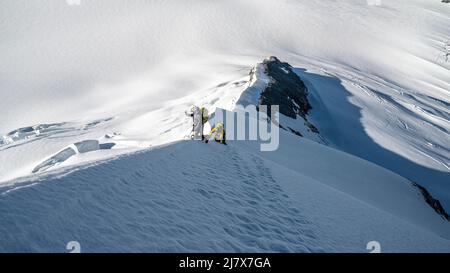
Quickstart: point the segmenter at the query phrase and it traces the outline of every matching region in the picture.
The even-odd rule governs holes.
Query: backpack
[[[207,123],[209,118],[208,114],[208,110],[204,107],[201,108],[202,118],[202,122],[203,124]]]

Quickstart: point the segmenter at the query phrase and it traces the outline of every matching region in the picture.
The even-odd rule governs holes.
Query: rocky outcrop
[[[428,191],[426,188],[416,183],[413,183],[413,186],[417,187],[423,196],[427,204],[431,206],[435,211],[445,219],[448,221],[450,221],[450,217],[441,204],[439,200],[435,199]]]
[[[310,121],[312,106],[308,99],[309,92],[307,87],[301,78],[294,72],[293,68],[290,64],[281,61],[275,56],[267,58],[252,69],[250,73],[250,84],[246,91],[241,95],[238,104],[245,106],[252,104],[256,106],[259,111],[258,105],[272,106],[275,105],[279,106],[280,119],[278,124],[280,128],[300,137],[304,137],[320,143],[326,144],[326,141],[321,136],[317,127]],[[267,115],[271,116],[271,110],[269,106]]]
[[[304,83],[297,74],[292,71],[292,67],[288,63],[282,62],[277,58],[273,56],[264,60],[263,65],[266,73],[271,79],[266,88],[262,91],[259,102],[260,105],[279,105],[280,109],[280,113],[295,120],[298,115],[304,118],[312,108],[307,98],[308,94],[308,90]]]

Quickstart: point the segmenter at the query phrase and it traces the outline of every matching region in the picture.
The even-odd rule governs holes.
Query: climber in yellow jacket
[[[205,143],[206,143],[210,142],[208,141],[214,138],[215,141],[222,144],[227,145],[226,142],[226,135],[223,123],[219,122],[220,123],[215,124],[208,135],[206,136],[205,137]]]

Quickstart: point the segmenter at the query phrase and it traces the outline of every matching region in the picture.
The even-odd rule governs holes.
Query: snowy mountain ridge
[[[282,63],[274,55],[265,59],[264,61],[253,68],[250,74],[250,86],[243,92],[237,104],[246,107],[249,105],[281,105],[280,118],[278,124],[281,128],[298,136],[303,137],[305,134],[308,139],[324,144],[333,143],[336,138],[325,139],[321,136],[318,129],[308,121],[307,117],[308,113],[312,108],[309,99],[316,100],[320,100],[320,94],[309,94],[308,90],[301,79],[292,71],[293,67],[287,63]],[[439,214],[445,219],[449,221],[449,216],[443,207],[440,201],[434,198],[425,187],[414,181],[410,181],[411,185],[418,188],[423,195],[426,202]],[[271,75],[269,65],[274,70],[282,71],[281,75],[295,75],[293,80],[287,76],[283,77],[278,76],[275,80]],[[289,94],[283,94],[282,88],[284,88],[300,96],[300,102],[296,103]],[[328,120],[322,119],[322,122],[333,123],[332,116],[327,116]],[[301,90],[296,90],[295,84],[292,84],[297,80]],[[298,122],[292,121],[298,118],[303,119],[303,122]],[[322,107],[319,111],[329,112]],[[342,147],[336,146],[341,150],[346,151]],[[277,88],[273,88],[274,85],[281,86]],[[299,104],[303,105],[300,108]],[[292,128],[298,128],[297,130]]]
[[[0,240],[0,251],[61,251],[64,242],[76,238],[87,252],[132,251],[209,251],[316,252],[364,252],[366,243],[373,240],[380,241],[385,252],[410,251],[448,251],[450,247],[448,223],[440,218],[422,199],[421,195],[402,178],[373,164],[308,140],[298,143],[298,137],[282,130],[281,148],[275,153],[261,153],[257,142],[232,141],[226,146],[184,141],[124,156],[100,164],[49,176],[16,190],[6,188],[0,199],[0,212],[5,222],[0,227],[3,235]],[[31,234],[39,234],[41,239],[29,245]],[[21,221],[14,218],[16,211],[21,211]],[[21,228],[12,229],[13,223]],[[79,206],[90,208],[82,211]]]
[[[56,215],[70,213],[72,218],[89,225],[90,233],[83,235],[55,218],[51,218],[44,229],[44,234],[57,226],[64,236],[71,234],[86,244],[91,251],[197,251],[225,249],[236,251],[290,251],[294,252],[349,251],[364,251],[358,247],[374,238],[382,242],[387,251],[430,251],[447,251],[450,247],[447,242],[450,223],[442,219],[425,201],[420,191],[414,188],[411,182],[393,173],[366,161],[301,137],[287,130],[281,130],[280,149],[274,152],[260,152],[258,141],[231,141],[227,147],[203,144],[193,141],[181,141],[123,156],[97,164],[57,169],[18,186],[11,185],[3,189],[3,206],[6,212],[15,201],[23,195],[46,195],[50,192],[60,191],[60,184],[69,184],[67,194],[73,194],[106,214],[104,221],[111,217],[109,210],[116,210],[116,206],[106,207],[95,200],[79,195],[77,187],[84,187],[85,192],[109,190],[111,198],[119,198],[120,194],[131,189],[122,189],[127,185],[132,187],[138,180],[145,195],[134,196],[131,206],[142,206],[139,211],[145,215],[152,210],[159,211],[157,215],[151,214],[140,220],[128,211],[118,211],[114,217],[115,227],[110,228],[103,226],[102,221],[88,224],[86,215],[79,214],[76,205],[56,206],[40,201],[42,208],[52,206]],[[136,234],[129,245],[120,242],[125,239],[118,233],[132,232],[125,225],[132,218],[139,227],[164,216],[159,205],[166,206],[168,201],[176,211],[182,211],[182,206],[176,205],[180,196],[188,196],[193,194],[202,196],[183,201],[184,205],[205,209],[204,205],[198,202],[224,200],[227,209],[232,208],[238,216],[228,213],[218,204],[209,208],[216,213],[221,210],[225,214],[213,220],[214,225],[223,221],[231,221],[230,227],[224,227],[224,234],[219,230],[214,231],[215,241],[206,241],[194,244],[196,226],[203,223],[203,212],[186,212],[196,223],[177,224],[184,218],[181,213],[170,222],[177,227],[180,237],[172,233],[166,233],[170,241],[156,240],[153,232]],[[256,80],[222,85],[218,89],[245,83],[249,85],[238,97],[237,103],[243,99],[256,98],[255,94],[261,95],[269,82],[262,73]],[[295,237],[277,237],[277,225],[265,222],[268,216],[293,218],[277,221],[295,231]],[[35,246],[34,251],[56,251],[61,236],[50,237]],[[20,244],[8,247],[8,239],[5,237],[6,250],[23,251],[30,247]],[[285,217],[277,211],[287,204],[291,207],[302,207],[302,211],[290,208]],[[127,183],[123,184],[123,171],[128,165],[133,166]],[[111,237],[107,238],[97,233],[97,229],[108,228]],[[41,218],[39,210],[25,215],[25,219]],[[180,194],[172,197],[168,190],[172,187],[177,187]],[[343,237],[332,238],[338,224]],[[238,227],[246,223],[253,226],[246,232]],[[284,200],[270,206],[272,198],[276,199],[281,196]],[[169,231],[157,224],[151,230],[160,229],[164,234]],[[84,184],[92,179],[88,177],[97,177],[94,185]],[[108,140],[117,145],[114,141],[119,135],[111,135]],[[292,119],[283,115],[280,124]],[[254,220],[252,215],[260,215],[262,222]],[[102,249],[100,240],[110,241]],[[137,242],[142,240],[154,242],[141,245]],[[367,225],[377,225],[375,230],[367,229]],[[187,166],[178,166],[193,159],[192,163]],[[153,199],[156,203],[146,204],[147,198]],[[318,219],[317,215],[327,215],[328,219]],[[344,223],[336,219],[346,214]],[[397,231],[388,228],[393,226],[402,227]],[[172,180],[164,190],[159,186],[167,183]],[[235,224],[233,217],[243,218]],[[162,154],[167,157],[166,161],[161,161]],[[192,165],[196,162],[205,162],[198,166]],[[165,197],[157,202],[155,196]],[[76,209],[72,212],[62,212],[67,209]],[[218,152],[223,156],[214,160]],[[230,187],[225,195],[233,198],[225,197],[223,191]],[[352,230],[351,234],[342,231],[346,229]],[[246,212],[249,207],[253,208],[252,213]],[[108,183],[114,183],[113,188],[108,187]],[[256,86],[263,87],[256,93]],[[330,205],[335,208],[331,215]],[[355,226],[343,228],[350,223]],[[381,224],[388,220],[390,225]],[[227,186],[233,180],[236,184]],[[166,167],[171,172],[163,172]],[[218,161],[216,167],[211,163]],[[269,198],[265,193],[274,195]],[[119,249],[115,244],[124,246]],[[153,162],[155,156],[160,159]],[[58,199],[64,199],[64,193]],[[442,242],[438,238],[447,238]],[[216,122],[215,117],[210,122]]]
[[[445,43],[450,32],[450,6],[439,1],[385,1],[377,7],[360,0],[324,1],[276,1],[272,0],[216,1],[90,1],[75,7],[56,0],[45,4],[26,1],[6,1],[1,3],[0,34],[4,43],[0,43],[0,184],[0,251],[63,251],[65,242],[78,239],[86,251],[164,251],[365,252],[367,241],[380,241],[384,251],[449,252],[449,222],[444,219],[450,209],[450,100],[450,63],[445,60]],[[232,114],[242,105],[280,104],[280,146],[275,152],[260,152],[261,141],[230,141],[228,146],[186,141],[193,125],[183,112],[195,104],[206,107],[211,114],[217,110]],[[204,132],[216,121],[213,115]]]
[[[311,106],[308,100],[309,92],[300,77],[292,70],[292,66],[287,63],[281,62],[275,55],[267,58],[252,69],[250,73],[250,78],[249,87],[243,92],[236,104],[245,108],[252,105],[263,105],[267,106],[276,105],[279,107],[280,120],[279,127],[296,135],[301,137],[305,136],[309,139],[322,143],[326,143],[315,126],[308,121],[308,116]],[[267,113],[270,117],[270,106]]]

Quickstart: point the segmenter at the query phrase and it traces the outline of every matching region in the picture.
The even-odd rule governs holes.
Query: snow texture
[[[77,7],[58,0],[37,1],[5,0],[0,3],[0,189],[0,251],[64,251],[66,242],[78,239],[86,251],[273,251],[281,252],[364,251],[367,241],[379,240],[385,251],[449,251],[449,225],[426,202],[414,183],[422,186],[450,212],[450,63],[445,60],[445,47],[450,31],[450,6],[439,1],[415,0],[383,1],[378,7],[361,0],[324,1],[240,0],[199,1],[195,0],[142,1],[103,0],[84,1]],[[280,150],[269,153],[259,153],[259,142],[231,142],[228,147],[184,141],[192,131],[192,120],[183,114],[193,104],[206,107],[211,114],[218,108],[233,111],[237,104],[249,105],[257,100],[270,79],[261,72],[261,62],[270,55],[289,63],[308,89],[311,106],[307,119],[320,131],[320,137],[308,131],[308,124],[281,116],[287,131],[281,130]]]
[[[77,170],[64,175],[56,174],[19,189],[7,188],[0,197],[0,213],[2,217],[0,251],[29,252],[64,252],[66,242],[77,240],[85,252],[269,252],[365,252],[366,243],[375,239],[380,241],[385,252],[410,251],[450,251],[450,242],[437,234],[448,236],[448,224],[440,218],[421,199],[421,195],[411,189],[403,192],[398,203],[390,203],[396,195],[392,189],[380,196],[376,193],[372,204],[360,199],[362,195],[350,195],[342,191],[342,187],[330,184],[332,174],[311,169],[305,175],[303,170],[311,168],[328,169],[333,162],[317,167],[315,160],[303,159],[285,167],[285,150],[291,150],[287,144],[277,156],[267,158],[252,146],[240,146],[241,142],[233,142],[228,146],[190,141],[183,141],[163,147],[120,157],[115,160]],[[351,164],[344,172],[337,172],[338,178],[351,177],[350,181],[338,180],[349,187],[361,183],[367,184],[366,190],[380,188],[372,178],[391,178],[391,187],[408,188],[401,178],[380,168],[356,158],[348,160],[346,155],[322,146],[328,156]],[[318,144],[306,141],[299,149],[317,151]],[[297,139],[287,135],[283,144]],[[377,198],[386,202],[375,204]],[[362,187],[353,190],[358,192]]]

